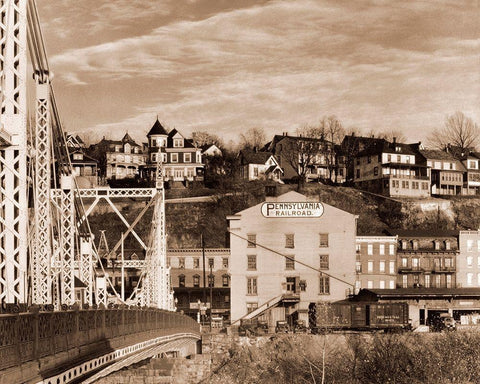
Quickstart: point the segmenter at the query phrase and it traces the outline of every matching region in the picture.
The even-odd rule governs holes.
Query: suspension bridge
[[[51,383],[90,382],[117,369],[155,355],[170,353],[188,355],[198,352],[199,326],[193,320],[176,312],[170,281],[170,271],[166,261],[165,204],[161,156],[157,165],[155,188],[104,192],[110,196],[126,193],[151,199],[148,205],[154,207],[150,236],[143,243],[146,256],[138,266],[143,270],[137,287],[129,298],[116,292],[106,273],[94,266],[101,266],[89,223],[84,198],[99,198],[99,191],[82,191],[77,187],[52,84],[53,76],[49,65],[35,0],[0,0],[0,242],[0,383]],[[133,222],[126,232],[133,232]]]

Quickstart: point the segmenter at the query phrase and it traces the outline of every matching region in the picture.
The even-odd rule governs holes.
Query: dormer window
[[[131,145],[127,143],[124,146],[124,152],[127,153],[131,153]]]
[[[401,152],[401,147],[397,146],[395,148],[396,153],[397,152]]]
[[[117,145],[115,147],[115,152],[120,152],[120,147],[121,146]]]
[[[440,250],[440,242],[437,240],[435,240],[434,243],[434,249],[436,250]]]
[[[406,250],[407,248],[407,246],[408,242],[406,240],[402,240],[401,242],[401,246],[402,250]]]
[[[412,240],[412,246],[413,250],[418,250],[418,240]]]
[[[185,146],[183,144],[183,139],[181,138],[174,138],[173,141],[173,147],[177,148]]]
[[[83,160],[83,154],[81,153],[77,153],[73,154],[73,160]]]
[[[447,250],[451,250],[451,242],[448,240],[446,240],[445,243],[445,249]]]

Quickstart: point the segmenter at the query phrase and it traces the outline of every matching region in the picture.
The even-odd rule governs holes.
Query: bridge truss
[[[81,191],[77,188],[51,82],[52,78],[38,16],[35,0],[0,0],[0,253],[0,301],[2,308],[35,305],[58,309],[73,305],[77,299],[75,295],[75,280],[79,279],[86,287],[84,300],[89,305],[105,303],[107,297],[105,274],[96,275],[96,265],[98,257],[82,200],[89,192]],[[169,269],[166,264],[164,192],[163,188],[162,165],[158,164],[156,188],[136,191],[152,200],[154,207],[151,233],[146,245],[138,238],[146,248],[147,256],[143,264],[142,281],[131,303],[173,310],[173,297],[170,287]],[[35,89],[34,120],[29,117],[28,89]],[[109,191],[105,192],[108,196],[131,194],[133,191]],[[33,70],[32,77],[27,73],[30,66]],[[34,81],[33,85],[28,82],[31,77]]]

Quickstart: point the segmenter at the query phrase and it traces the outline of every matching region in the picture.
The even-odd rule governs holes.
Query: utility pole
[[[201,237],[202,256],[203,274],[203,302],[206,307],[207,298],[206,300],[206,267],[205,254],[205,250],[203,234],[202,232]]]
[[[212,318],[213,302],[212,298],[213,288],[213,259],[209,259],[210,274],[209,278],[210,296],[210,331],[212,331]]]

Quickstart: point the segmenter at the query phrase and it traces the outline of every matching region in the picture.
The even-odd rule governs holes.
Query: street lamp
[[[210,274],[209,278],[210,294],[210,332],[212,329],[212,318],[213,302],[212,298],[213,288],[213,260],[214,262],[213,258],[210,258],[209,260]]]

